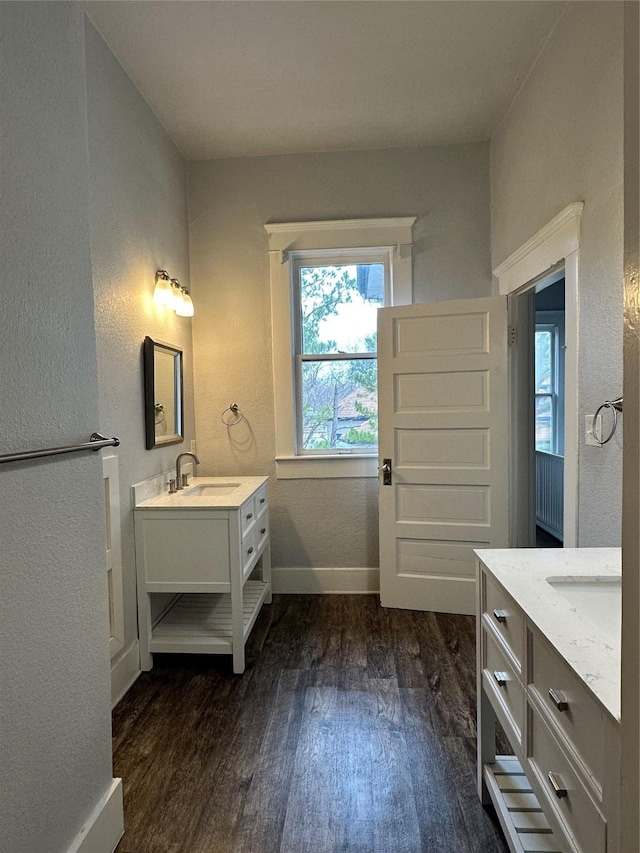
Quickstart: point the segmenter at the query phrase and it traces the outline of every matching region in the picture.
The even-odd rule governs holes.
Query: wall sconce
[[[171,279],[168,273],[164,270],[157,270],[155,279],[154,300],[158,305],[169,308],[175,311],[178,316],[189,317],[194,316],[194,308],[192,300],[187,289],[181,285],[177,279]]]
[[[172,279],[171,282],[174,288],[174,308],[176,315],[184,317],[190,317],[194,316],[194,308],[193,303],[187,289],[181,285],[177,279]]]

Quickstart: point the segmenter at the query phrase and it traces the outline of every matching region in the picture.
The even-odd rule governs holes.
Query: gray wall
[[[192,281],[196,306],[194,349],[197,435],[203,474],[274,474],[275,453],[271,349],[269,268],[265,222],[417,215],[414,231],[414,302],[488,295],[491,291],[488,145],[480,143],[457,146],[370,151],[358,151],[197,162],[188,164],[189,215]],[[349,567],[378,565],[377,516],[377,479],[363,479],[272,481],[270,502],[274,566]],[[229,430],[220,423],[220,412],[233,401],[245,411],[245,423]]]
[[[622,143],[623,133],[622,4],[608,2],[570,3],[522,91],[493,139],[491,147],[492,201],[492,261],[494,268],[572,201],[583,201],[579,311],[579,402],[581,431],[579,457],[579,544],[585,546],[614,546],[620,544],[622,446],[622,428],[605,448],[584,447],[584,414],[592,414],[603,401],[618,396],[622,389],[623,241]]]
[[[2,466],[0,496],[1,577],[0,610],[0,728],[2,763],[2,796],[0,800],[0,849],[14,853],[66,850],[111,782],[110,696],[101,454],[86,453]],[[78,3],[0,3],[1,52],[0,145],[0,228],[2,300],[0,433],[3,453],[86,441],[99,424],[93,293],[89,244],[86,105],[83,14]]]
[[[92,24],[86,21],[91,251],[94,285],[100,416],[100,427],[106,434],[119,436],[122,445],[118,447],[125,612],[125,655],[137,636],[135,560],[130,485],[172,468],[178,453],[189,448],[194,432],[191,321],[153,303],[155,269],[162,267],[188,287],[189,273],[185,161]],[[145,444],[141,346],[146,335],[182,348],[184,352],[185,408],[185,440],[182,444],[146,451]]]

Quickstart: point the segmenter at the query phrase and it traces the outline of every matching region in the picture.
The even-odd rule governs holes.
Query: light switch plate
[[[592,415],[585,415],[585,445],[590,446],[600,447],[603,446],[595,440],[592,429],[594,420]],[[595,423],[596,433],[600,438],[602,435],[602,430],[603,426],[602,415],[598,415]]]

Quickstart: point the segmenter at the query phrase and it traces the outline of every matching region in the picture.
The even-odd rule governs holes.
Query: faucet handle
[[[168,482],[167,484],[169,487],[169,494],[175,494],[177,491],[176,479],[171,478]]]
[[[186,473],[185,473],[181,475],[181,485],[183,488],[189,485],[189,480],[190,474]]]

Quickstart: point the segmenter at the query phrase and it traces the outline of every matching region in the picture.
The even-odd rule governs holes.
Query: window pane
[[[377,415],[377,361],[373,359],[355,359],[342,361],[324,361],[302,362],[302,449],[374,449],[377,445],[378,420]]]
[[[553,441],[553,413],[552,400],[550,396],[543,396],[541,397],[536,397],[535,406],[535,442],[536,450],[550,452],[554,452]]]
[[[535,393],[547,393],[553,391],[552,338],[552,334],[549,330],[535,331]]]
[[[326,352],[376,352],[377,308],[384,305],[384,264],[371,264],[315,266],[304,266],[299,269],[302,341],[301,346],[302,353],[316,354]]]

